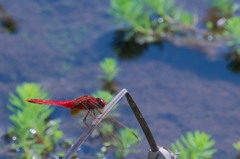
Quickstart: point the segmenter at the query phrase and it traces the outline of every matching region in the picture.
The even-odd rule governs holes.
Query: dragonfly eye
[[[106,101],[105,100],[100,98],[96,98],[98,102],[102,107],[102,108],[106,105]]]

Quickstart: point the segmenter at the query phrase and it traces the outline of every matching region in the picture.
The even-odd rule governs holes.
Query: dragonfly
[[[63,107],[68,108],[71,110],[71,115],[73,116],[78,114],[83,111],[86,111],[86,114],[84,118],[83,119],[84,124],[88,127],[89,127],[86,121],[88,116],[91,115],[93,118],[95,115],[95,109],[98,113],[102,114],[101,109],[103,109],[106,104],[106,102],[104,99],[100,98],[95,98],[89,95],[85,95],[79,97],[74,100],[58,101],[47,100],[39,99],[28,99],[25,101],[32,103],[41,104],[54,105]]]
[[[95,114],[96,112],[100,114],[105,113],[101,111],[104,107],[107,104],[105,100],[101,98],[95,98],[89,95],[83,95],[85,96],[81,96],[73,100],[60,101],[56,101],[39,99],[26,99],[26,101],[32,103],[41,104],[54,105],[63,107],[68,108],[71,110],[71,114],[72,116],[77,115],[81,112],[85,112],[85,117],[83,118],[83,122],[89,129],[89,127],[86,121],[89,115],[93,118],[96,118]],[[117,120],[111,118],[112,121],[116,122],[120,125],[124,127],[130,131],[135,137],[138,141],[138,138],[136,134],[127,127]],[[108,131],[121,143],[122,143],[120,139],[109,130],[105,128]]]

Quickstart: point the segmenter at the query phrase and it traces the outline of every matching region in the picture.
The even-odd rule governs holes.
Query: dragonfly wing
[[[139,144],[139,140],[137,134],[136,134],[130,129],[119,121],[113,118],[108,114],[107,118],[111,120],[112,122],[117,124],[124,128],[125,128],[136,138],[137,142],[137,144]],[[102,112],[101,106],[96,102],[92,100],[88,100],[88,104],[92,106],[93,109],[94,107],[93,113],[96,109],[97,113],[102,114],[106,112]],[[110,133],[113,137],[117,139],[120,144],[122,144],[122,145],[124,149],[124,146],[121,140],[112,132],[105,127],[104,128],[104,124],[100,123],[99,123],[102,127]],[[91,115],[92,118],[97,119],[97,116],[96,118],[95,113]]]
[[[86,101],[88,102],[88,105],[90,105],[92,109],[96,110],[97,112],[101,114],[102,112],[101,113],[101,108],[102,106],[96,101],[90,100]]]
[[[107,117],[109,119],[114,123],[116,123],[116,124],[121,126],[122,127],[126,129],[135,137],[137,141],[137,146],[139,143],[139,139],[137,135],[138,134],[136,134],[130,129],[119,121],[113,118],[108,114]],[[100,108],[102,107],[100,106],[99,105],[99,104],[91,100],[92,101],[88,101],[90,105],[91,104],[97,112],[101,114],[106,112],[102,112]],[[116,135],[111,132],[111,133],[114,137],[115,138],[122,144],[122,143]],[[103,126],[102,122],[101,125]],[[107,131],[109,131],[108,129]]]

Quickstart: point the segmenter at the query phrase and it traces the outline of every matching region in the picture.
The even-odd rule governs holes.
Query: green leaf
[[[100,63],[100,65],[101,69],[104,74],[104,78],[105,80],[110,82],[115,79],[119,71],[119,69],[117,65],[117,61],[115,59],[111,58],[105,58],[103,62]]]
[[[193,135],[190,131],[186,134],[186,138],[183,136],[181,136],[181,139],[184,144],[183,144],[178,140],[174,141],[176,142],[171,144],[171,145],[173,152],[175,152],[177,151],[181,153],[177,156],[181,159],[208,159],[212,158],[212,155],[218,150],[214,149],[211,149],[215,142],[214,140],[210,140],[210,135],[207,134],[202,132],[196,131],[195,132]]]
[[[26,99],[36,98],[45,99],[49,99],[48,93],[41,89],[40,85],[33,83],[24,83],[16,88],[17,96],[12,93],[9,94],[9,101],[11,105],[7,105],[7,108],[15,114],[10,115],[9,118],[13,123],[13,127],[9,127],[8,132],[9,136],[16,136],[17,140],[11,146],[15,148],[20,148],[24,150],[24,156],[27,158],[32,158],[33,155],[38,157],[36,158],[41,158],[40,154],[41,155],[53,150],[55,146],[54,146],[59,140],[62,136],[62,132],[58,130],[58,126],[61,120],[56,120],[55,124],[50,124],[46,123],[46,119],[49,118],[50,114],[53,112],[54,108],[51,108],[47,105],[42,105],[30,103],[26,102]],[[47,134],[48,130],[52,130],[52,133],[48,133]]]
[[[240,141],[238,141],[238,142],[233,144],[233,146],[236,150],[240,151]]]

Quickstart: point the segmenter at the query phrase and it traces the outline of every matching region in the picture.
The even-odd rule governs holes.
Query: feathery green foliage
[[[50,151],[53,151],[55,145],[63,135],[62,131],[58,131],[60,120],[51,120],[47,122],[47,119],[54,110],[53,106],[51,109],[48,105],[39,105],[30,103],[25,100],[27,99],[34,98],[45,99],[49,99],[49,95],[45,90],[41,89],[40,85],[33,83],[24,83],[16,88],[17,96],[12,93],[8,94],[10,95],[9,102],[12,104],[7,106],[9,110],[14,113],[9,117],[13,124],[13,126],[8,128],[8,135],[15,141],[11,144],[13,149],[23,149],[25,158],[29,159],[33,157],[40,158],[45,155]]]
[[[186,137],[182,136],[180,137],[183,143],[183,144],[178,140],[174,141],[176,142],[171,144],[171,145],[173,152],[180,152],[180,154],[178,156],[179,159],[210,159],[212,156],[217,150],[215,149],[211,149],[214,144],[215,144],[215,140],[210,140],[211,135],[209,135],[203,132],[195,131],[195,133],[188,132],[186,135]]]
[[[176,0],[150,0],[152,1],[144,0],[111,0],[111,6],[110,13],[123,23],[127,24],[130,29],[129,35],[128,33],[126,40],[132,36],[139,35],[147,41],[154,41],[148,36],[152,36],[160,38],[166,34],[166,30],[171,31],[171,29],[176,30],[177,23],[180,23],[188,25],[195,26],[196,22],[196,16],[185,11],[181,8],[176,8],[175,6]]]
[[[101,90],[97,90],[96,92],[91,95],[96,98],[98,97],[104,99],[108,104],[114,97],[114,95],[113,95],[108,91]]]
[[[104,80],[107,80],[105,81],[110,82],[114,80],[118,74],[119,70],[117,61],[113,58],[105,58],[103,62],[100,63],[101,70],[104,74]]]
[[[233,146],[236,150],[240,152],[240,141],[238,141],[238,142],[233,144]]]
[[[145,0],[145,3],[149,5],[151,8],[153,12],[154,14],[154,12],[162,16],[171,15],[174,10],[175,10],[175,6],[174,6],[176,2],[175,0],[154,0],[148,1],[150,0]]]
[[[239,55],[240,53],[240,16],[235,16],[237,17],[233,17],[229,19],[228,20],[224,27],[225,27],[225,31],[224,34],[230,38],[232,39],[228,41],[228,45],[232,47],[236,50]]]
[[[103,125],[100,130],[100,132],[103,137],[107,137],[111,136],[111,133],[109,132],[112,132],[114,128],[113,124],[111,123],[103,123]]]
[[[219,9],[220,10],[221,10],[224,15],[233,15],[235,12],[239,7],[239,5],[235,3],[235,0],[207,0],[207,2],[209,2],[211,6],[212,6]]]
[[[137,153],[138,151],[130,148],[139,140],[140,142],[141,138],[139,136],[139,132],[136,130],[128,130],[130,129],[125,128],[121,129],[117,129],[117,130],[119,133],[120,134],[116,136],[118,136],[122,143],[120,143],[115,137],[114,138],[110,132],[114,132],[115,127],[112,121],[113,119],[108,118],[109,116],[106,117],[107,120],[104,120],[102,123],[102,127],[100,128],[100,132],[103,138],[111,138],[114,140],[103,142],[103,145],[100,152],[97,153],[97,158],[100,159],[104,159],[107,152],[107,147],[111,147],[112,146],[115,153],[118,159],[121,159],[131,153]],[[99,97],[105,99],[105,100],[108,104],[114,97],[110,92],[101,90],[98,90],[96,93],[92,94],[94,98],[95,97]],[[111,117],[116,117],[121,116],[117,113],[111,113]],[[132,133],[131,131],[132,131],[138,136],[138,140]],[[113,109],[116,109],[117,105],[116,106],[115,105]],[[107,122],[108,120],[108,119],[112,122]],[[124,145],[124,150],[123,148]]]
[[[151,27],[149,18],[147,15],[143,14],[145,12],[144,8],[145,2],[144,4],[144,0],[130,0],[132,1],[126,0],[110,0],[112,8],[110,9],[109,13],[115,16],[117,21],[118,20],[121,23],[129,25],[133,27],[132,34],[133,34],[136,32],[140,32],[144,34],[149,34],[151,31]]]
[[[92,96],[96,98],[98,97],[103,99],[107,102],[105,103],[109,103],[114,97],[114,95],[113,95],[108,91],[100,90],[97,90],[96,93],[93,93]],[[104,127],[105,127],[109,130],[112,131],[113,127],[113,125],[112,124],[103,122]],[[104,128],[103,127],[100,130],[100,131],[104,137],[105,135],[106,134],[110,133],[105,131],[108,131]],[[120,114],[116,112],[112,113],[114,112],[111,113],[111,117],[119,117],[120,115]],[[112,109],[112,111],[114,110],[117,108],[118,104],[116,104]],[[108,115],[104,118],[107,119],[108,119],[109,115]]]
[[[121,159],[132,153],[137,153],[140,151],[130,148],[137,144],[137,140],[136,137],[131,133],[134,132],[138,137],[139,142],[142,139],[139,136],[139,132],[140,131],[131,129],[131,131],[127,129],[120,129],[119,132],[119,139],[120,139],[122,143],[118,142],[119,141],[114,140],[113,144],[115,149],[115,153],[118,159]]]

